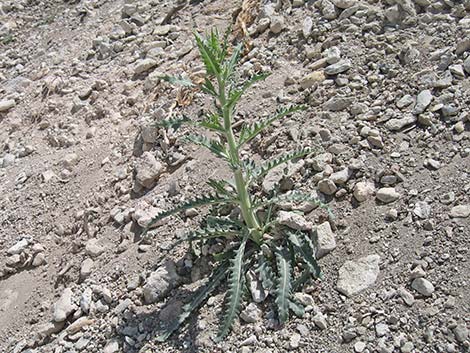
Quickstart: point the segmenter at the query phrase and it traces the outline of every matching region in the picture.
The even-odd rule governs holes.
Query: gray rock
[[[337,187],[334,182],[329,179],[322,179],[318,184],[318,190],[323,193],[327,195],[332,195],[337,191]]]
[[[103,353],[115,353],[120,351],[119,343],[117,340],[113,339],[109,341],[103,349]]]
[[[352,7],[358,3],[358,1],[356,0],[331,0],[335,6],[341,9],[347,9]]]
[[[44,253],[41,252],[41,253],[36,254],[33,259],[32,264],[33,267],[38,267],[47,263],[47,261]]]
[[[73,292],[70,288],[66,288],[57,302],[53,306],[53,320],[56,322],[61,322],[66,320],[69,315],[76,311],[77,307],[73,302]]]
[[[351,60],[345,59],[344,60],[340,60],[340,61],[327,67],[326,67],[324,72],[328,75],[336,75],[340,73],[342,73],[349,70],[352,66]]]
[[[143,73],[157,66],[158,62],[155,60],[150,58],[146,58],[146,59],[139,60],[134,64],[133,68],[134,74],[138,75]]]
[[[455,206],[451,209],[450,214],[451,217],[454,218],[466,218],[470,216],[470,204],[466,205],[461,205]]]
[[[465,71],[466,71],[469,76],[470,74],[470,55],[469,55],[464,62],[463,66]]]
[[[328,324],[325,315],[320,312],[318,312],[312,319],[314,323],[319,329],[324,330],[328,327]]]
[[[382,337],[388,334],[389,332],[389,328],[387,324],[383,323],[378,323],[375,327],[375,329],[377,337]]]
[[[408,115],[404,117],[399,119],[391,119],[386,122],[385,127],[391,131],[398,131],[402,129],[408,125],[410,125],[416,122],[417,120],[416,116],[410,115]]]
[[[373,195],[375,191],[375,187],[373,183],[366,181],[362,181],[364,182],[359,182],[355,185],[354,189],[353,194],[355,198],[358,202],[363,202],[371,198]]]
[[[431,207],[427,202],[423,201],[418,201],[415,206],[413,210],[413,213],[418,217],[422,219],[428,219],[431,213]]]
[[[380,257],[377,255],[370,255],[354,261],[346,261],[340,269],[339,272],[339,277],[337,285],[337,290],[345,295],[349,297],[358,293],[368,288],[374,284],[379,274],[379,267]]]
[[[355,98],[351,97],[336,96],[331,98],[326,102],[325,102],[324,107],[326,110],[335,111],[333,112],[340,111],[341,111],[347,108],[351,105]]]
[[[449,70],[453,76],[457,78],[458,79],[463,79],[465,78],[465,74],[463,65],[457,64],[455,65],[453,65],[449,66]]]
[[[86,288],[83,292],[80,299],[80,308],[84,313],[88,314],[90,311],[93,301],[93,292],[91,288]]]
[[[7,250],[7,254],[10,255],[20,254],[26,250],[26,249],[29,245],[29,241],[27,239],[23,239],[19,241],[14,245],[12,246]]]
[[[349,168],[347,167],[343,169],[330,175],[329,179],[335,183],[337,185],[342,185],[346,184],[346,183],[352,175],[352,170]]]
[[[308,38],[311,35],[313,27],[313,21],[311,17],[309,16],[307,16],[304,20],[302,24],[302,33],[304,37],[304,38]]]
[[[299,333],[295,332],[290,335],[289,344],[289,348],[293,350],[299,348],[301,339],[301,335]]]
[[[248,287],[249,287],[252,298],[255,303],[259,303],[263,302],[266,298],[268,294],[266,290],[263,288],[262,283],[259,279],[254,272],[250,271],[247,273]]]
[[[311,161],[311,165],[314,170],[318,172],[320,172],[324,170],[324,168],[332,162],[333,156],[331,153],[323,153],[314,157]]]
[[[307,231],[312,229],[313,225],[312,223],[306,220],[303,216],[299,214],[294,212],[284,211],[279,211],[277,219],[279,224],[284,225],[292,229],[296,230]]]
[[[136,179],[137,183],[145,188],[149,189],[153,187],[156,182],[164,169],[161,163],[156,160],[155,156],[151,153],[147,151],[143,153],[141,158],[135,168],[136,170]]]
[[[305,89],[309,88],[318,83],[322,82],[326,79],[325,75],[323,71],[315,71],[303,77],[299,83],[302,88]]]
[[[431,296],[435,289],[431,282],[423,278],[416,278],[412,283],[411,285],[413,289],[414,289],[419,293],[424,296]]]
[[[80,278],[82,281],[89,277],[91,274],[94,266],[94,262],[91,258],[87,258],[82,262],[80,270]]]
[[[146,304],[151,304],[156,302],[164,297],[179,281],[179,277],[176,272],[176,264],[172,261],[167,261],[166,263],[150,274],[143,289],[143,293]]]
[[[332,2],[328,0],[322,0],[321,3],[321,12],[325,19],[332,20],[336,18],[337,18],[337,14],[336,9]]]
[[[9,110],[15,106],[16,104],[15,100],[11,99],[7,100],[0,100],[0,112],[4,112]]]
[[[268,193],[273,190],[276,186],[280,184],[282,179],[284,175],[284,166],[280,166],[270,170],[267,174],[262,183],[262,187],[264,192]]]
[[[315,230],[316,250],[316,258],[319,259],[326,255],[330,252],[336,248],[336,243],[334,234],[328,221],[317,226]]]
[[[285,21],[283,16],[272,16],[271,18],[270,31],[275,34],[279,34],[285,27]]]
[[[75,153],[69,153],[64,156],[61,161],[62,166],[69,169],[78,164],[79,158],[77,154]]]
[[[414,114],[419,114],[423,113],[430,104],[433,98],[433,96],[430,90],[424,90],[419,93],[417,97],[416,102],[414,109]]]
[[[400,194],[394,189],[396,188],[387,187],[386,188],[382,188],[377,191],[376,198],[380,201],[386,203],[390,203],[395,201],[399,199],[400,198]]]
[[[408,306],[412,306],[414,304],[415,300],[413,294],[404,288],[400,288],[398,291],[398,293],[403,300]]]
[[[3,158],[3,162],[1,163],[0,164],[1,167],[5,168],[9,166],[13,165],[16,159],[16,157],[14,154],[10,153],[6,153]],[[1,162],[1,158],[0,160]]]
[[[250,303],[240,314],[241,319],[248,323],[254,323],[260,320],[261,318],[262,313],[255,303]]]
[[[398,100],[396,104],[399,109],[401,109],[410,105],[414,102],[414,98],[410,95],[406,94],[408,95],[404,95],[403,97]]]
[[[469,335],[469,331],[466,325],[464,324],[458,324],[453,330],[453,332],[457,341],[461,343],[465,342],[468,339]]]
[[[87,241],[85,245],[85,250],[86,254],[94,258],[100,256],[105,250],[105,248],[101,245],[99,243],[98,239],[94,238],[92,238]]]
[[[354,344],[354,350],[356,353],[360,353],[364,352],[364,351],[366,347],[366,343],[362,341],[359,341]]]

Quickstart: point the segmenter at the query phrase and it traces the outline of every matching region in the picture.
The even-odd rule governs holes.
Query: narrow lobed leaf
[[[289,316],[289,307],[291,292],[291,266],[289,262],[289,256],[286,250],[284,249],[276,252],[277,271],[278,275],[277,281],[276,296],[275,301],[278,311],[279,320],[283,324],[288,320]]]

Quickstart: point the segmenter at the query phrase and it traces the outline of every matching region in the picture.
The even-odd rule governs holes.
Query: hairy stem
[[[219,89],[219,101],[222,107],[225,134],[229,149],[230,157],[233,163],[235,169],[234,170],[235,184],[240,203],[241,212],[244,220],[251,233],[250,236],[252,240],[259,244],[262,239],[259,222],[251,205],[251,199],[248,191],[247,182],[244,177],[238,149],[232,126],[232,112],[230,108],[226,106],[226,89],[224,80],[220,77],[217,78]]]

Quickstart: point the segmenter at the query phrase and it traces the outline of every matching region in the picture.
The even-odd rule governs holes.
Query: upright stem
[[[226,91],[225,83],[222,78],[218,77],[217,78],[219,89],[219,101],[222,107],[225,134],[226,136],[230,155],[235,167],[234,173],[236,190],[239,198],[242,215],[245,222],[251,233],[251,237],[258,245],[262,239],[259,222],[254,211],[251,206],[251,200],[246,181],[243,175],[243,170],[238,151],[237,145],[232,126],[232,111],[226,105]]]

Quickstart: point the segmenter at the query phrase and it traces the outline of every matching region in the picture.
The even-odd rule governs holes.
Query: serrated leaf
[[[288,320],[289,316],[289,305],[291,293],[291,266],[289,262],[288,255],[285,251],[276,251],[275,257],[276,256],[278,279],[277,278],[276,297],[275,301],[278,311],[279,319],[282,324]]]
[[[206,41],[198,34],[196,33],[194,34],[199,51],[201,57],[205,66],[207,74],[212,75],[220,75],[220,66],[218,60],[218,58],[214,55],[216,51],[210,38]]]
[[[283,155],[275,158],[265,163],[259,167],[251,171],[251,177],[249,183],[250,183],[259,178],[264,176],[271,170],[277,167],[294,159],[300,158],[309,154],[313,152],[313,150],[309,148],[303,148]]]
[[[219,142],[215,140],[199,135],[190,135],[185,138],[189,141],[200,146],[206,147],[208,149],[217,156],[224,159],[229,160],[229,156],[227,151],[225,147]]]
[[[201,86],[202,91],[211,95],[215,97],[219,96],[218,95],[215,88],[210,80],[206,77],[204,82]]]
[[[171,335],[174,331],[178,329],[181,324],[196,310],[197,310],[212,292],[217,288],[220,283],[225,277],[226,273],[228,269],[228,262],[226,261],[221,264],[213,273],[209,279],[206,285],[197,290],[190,302],[183,306],[182,311],[174,321],[158,336],[156,338],[157,341],[162,342],[166,341]]]
[[[171,76],[169,75],[163,75],[158,77],[164,81],[169,82],[170,84],[182,86],[187,87],[191,87],[195,86],[191,80],[180,75]]]
[[[303,306],[299,303],[293,300],[290,300],[289,303],[289,308],[296,316],[300,318],[304,316],[305,312],[305,310]]]
[[[161,127],[166,129],[170,129],[170,128],[176,131],[178,129],[183,125],[186,124],[192,124],[192,120],[185,116],[181,116],[183,117],[175,118],[165,119],[155,123],[154,125],[158,127]]]
[[[144,231],[145,235],[151,227],[156,223],[161,220],[171,215],[178,213],[178,212],[192,208],[199,207],[207,205],[224,204],[228,204],[238,202],[234,199],[232,199],[216,194],[210,194],[206,195],[202,195],[169,209],[158,214],[154,217],[152,219]]]
[[[313,247],[309,244],[307,239],[308,237],[301,233],[296,233],[289,231],[287,233],[288,239],[293,246],[295,251],[299,253],[302,260],[307,266],[311,274],[317,278],[321,277],[321,271],[319,266],[315,257],[315,251]]]
[[[243,292],[245,288],[244,283],[243,258],[244,257],[246,244],[248,237],[245,236],[237,250],[230,269],[229,288],[227,293],[228,297],[228,304],[226,308],[224,319],[217,338],[218,342],[228,334],[239,311]]]
[[[269,290],[274,287],[275,276],[274,275],[274,271],[269,260],[262,254],[261,253],[259,260],[259,265],[257,269],[257,271],[259,274],[262,285],[265,290]]]
[[[260,122],[256,122],[250,125],[244,125],[240,133],[239,143],[238,148],[240,148],[246,143],[247,143],[257,136],[261,131],[270,126],[273,122],[286,116],[294,113],[299,111],[307,109],[303,106],[293,106],[286,108],[280,109],[273,117],[266,119]]]
[[[221,195],[226,195],[232,197],[234,197],[234,193],[235,189],[234,186],[227,181],[223,180],[217,180],[210,178],[207,182],[208,185],[213,188],[215,192]]]
[[[238,63],[243,46],[241,42],[240,44],[235,47],[231,56],[230,60],[227,61],[224,70],[224,78],[225,80],[229,80],[233,74],[237,63]]]
[[[232,89],[230,93],[227,101],[226,104],[227,109],[232,110],[238,102],[242,96],[245,91],[249,88],[255,83],[262,80],[266,79],[270,74],[268,73],[264,73],[262,74],[255,75],[250,78],[251,79],[246,80],[240,88],[236,89]]]

